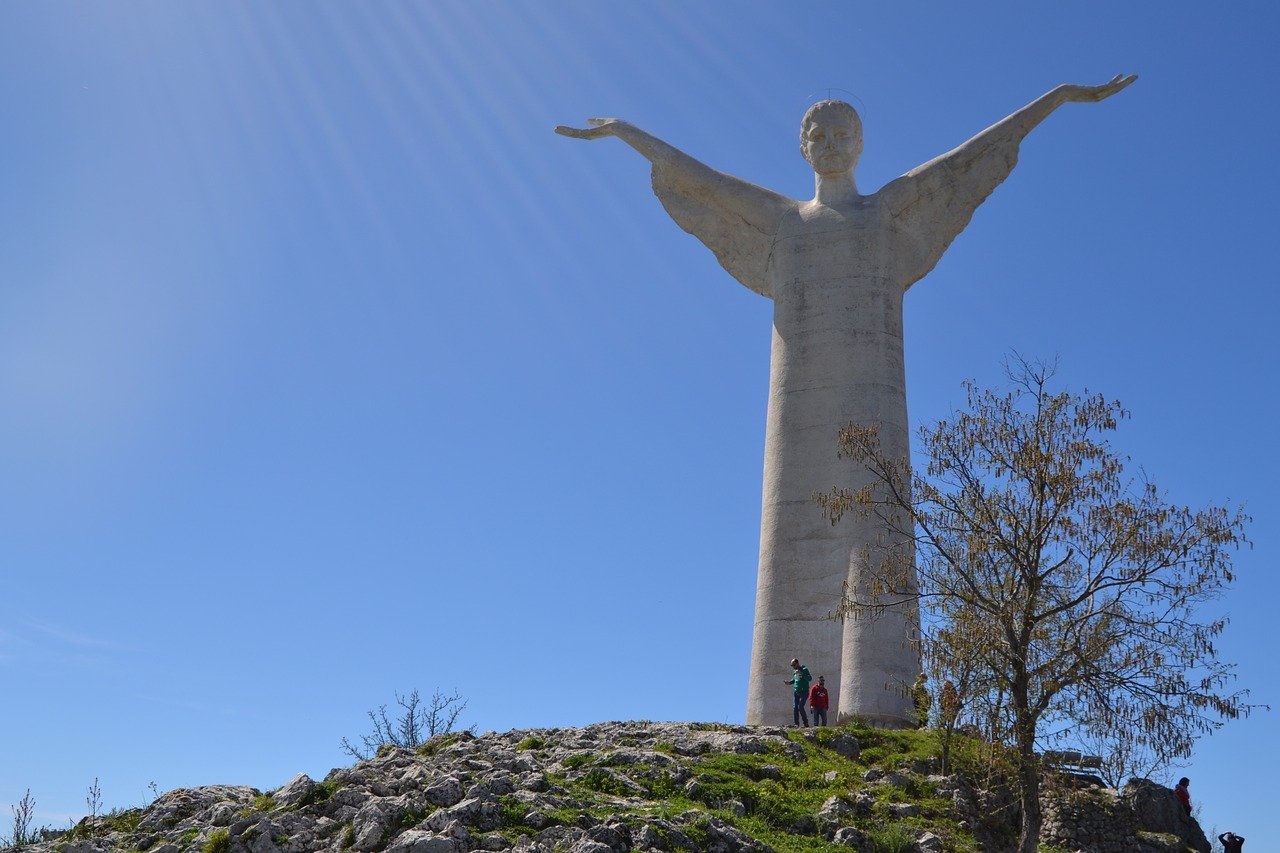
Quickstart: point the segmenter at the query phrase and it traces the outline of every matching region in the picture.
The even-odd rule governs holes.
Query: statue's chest
[[[823,208],[799,210],[785,217],[777,232],[770,263],[770,277],[777,311],[784,315],[798,314],[809,317],[826,312],[882,312],[901,308],[901,288],[894,286],[891,270],[890,230],[882,220],[878,206],[868,206],[845,211]]]

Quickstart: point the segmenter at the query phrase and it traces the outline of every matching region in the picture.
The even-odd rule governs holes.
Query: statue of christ
[[[813,498],[837,485],[856,489],[870,482],[868,475],[836,457],[837,433],[848,424],[877,425],[883,452],[906,461],[909,449],[905,389],[902,305],[905,292],[933,268],[982,202],[1013,170],[1022,139],[1061,105],[1070,102],[1098,102],[1122,90],[1137,78],[1118,76],[1100,87],[1063,84],[952,150],[916,168],[869,195],[859,194],[853,173],[863,147],[861,119],[849,104],[829,99],[811,106],[801,122],[800,149],[815,173],[816,193],[810,201],[795,200],[715,170],[637,127],[619,119],[589,119],[590,128],[556,127],[557,134],[583,139],[618,137],[651,162],[653,189],[672,219],[710,248],[724,268],[742,284],[774,302],[756,612],[746,717],[749,724],[790,722],[789,663],[795,657],[827,680],[838,720],[855,716],[875,725],[901,728],[916,723],[908,691],[920,668],[916,639],[918,611],[914,600],[890,601],[879,618],[834,618],[846,582],[863,591],[884,552],[912,547],[866,516],[828,525]]]

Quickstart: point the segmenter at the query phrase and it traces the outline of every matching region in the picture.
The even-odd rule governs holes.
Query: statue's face
[[[837,174],[852,171],[862,151],[861,131],[847,116],[839,112],[823,110],[814,115],[805,128],[803,135],[803,152],[806,159],[819,175]]]

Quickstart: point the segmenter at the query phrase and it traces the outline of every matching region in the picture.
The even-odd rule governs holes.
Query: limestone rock
[[[1120,798],[1133,812],[1137,827],[1142,831],[1173,835],[1186,845],[1201,853],[1209,853],[1211,845],[1198,824],[1187,813],[1171,790],[1145,779],[1134,778],[1129,780],[1121,790]]]
[[[852,827],[844,827],[836,831],[833,839],[834,843],[860,849],[867,845],[868,841],[867,837],[862,831]]]
[[[137,832],[110,832],[102,820],[81,822],[90,839],[54,833],[23,853],[106,853],[137,848],[156,853],[196,853],[220,830],[229,834],[229,853],[474,853],[480,851],[523,853],[773,853],[738,818],[766,814],[771,805],[766,791],[786,792],[793,772],[812,760],[782,729],[670,723],[608,723],[577,729],[495,733],[425,753],[388,749],[371,761],[328,773],[322,786],[304,775],[294,776],[268,800],[252,787],[218,786],[170,791],[141,811]],[[913,850],[935,853],[946,839],[947,817],[968,828],[983,849],[1004,851],[1019,819],[1018,801],[1008,789],[983,789],[960,775],[920,777],[900,770],[870,769],[859,780],[842,771],[824,774],[821,769],[838,761],[836,741],[813,738],[808,747],[823,752],[812,776],[827,798],[813,813],[794,815],[785,829],[819,844],[821,839],[862,851],[869,849],[871,828],[911,816],[917,830]],[[1135,781],[1120,796],[1100,790],[1048,792],[1042,800],[1045,846],[1103,853],[1183,853],[1186,846],[1203,851],[1200,829],[1182,817],[1168,789]],[[888,806],[880,802],[891,785],[950,804],[935,833],[926,832],[932,815],[898,794]],[[667,792],[686,795],[695,807],[672,816]],[[516,748],[527,740],[540,746]]]
[[[401,834],[391,845],[386,848],[387,853],[460,853],[458,844],[454,839],[444,836],[434,835],[430,833],[411,829]]]
[[[843,732],[839,732],[833,737],[829,745],[833,749],[842,756],[851,760],[856,760],[860,754],[860,745],[857,739],[851,735]]]
[[[450,776],[436,782],[425,790],[425,794],[428,801],[437,806],[452,806],[458,803],[463,799],[464,791],[462,784],[457,778]]]
[[[315,782],[304,773],[300,773],[287,782],[272,795],[276,804],[285,807],[294,806],[306,797],[315,787]]]
[[[925,831],[917,838],[914,846],[916,853],[943,853],[944,849],[944,844],[942,839],[938,836],[932,833]]]

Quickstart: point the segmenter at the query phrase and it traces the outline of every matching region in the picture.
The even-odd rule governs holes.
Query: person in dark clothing
[[[1189,784],[1189,778],[1182,776],[1174,790],[1175,795],[1183,807],[1187,816],[1190,817],[1192,812],[1192,806],[1188,788]]]
[[[791,680],[787,683],[791,685],[793,690],[793,721],[795,726],[800,726],[802,720],[805,727],[809,727],[809,719],[804,707],[809,695],[809,688],[812,680],[809,670],[796,659],[792,659],[790,664],[793,671]]]
[[[827,726],[827,713],[829,705],[829,695],[825,683],[825,677],[820,674],[817,684],[813,685],[809,694],[809,704],[813,714],[813,721],[815,726]]]
[[[1242,853],[1242,848],[1245,838],[1232,832],[1226,832],[1218,836],[1218,840],[1222,843],[1225,853]]]

